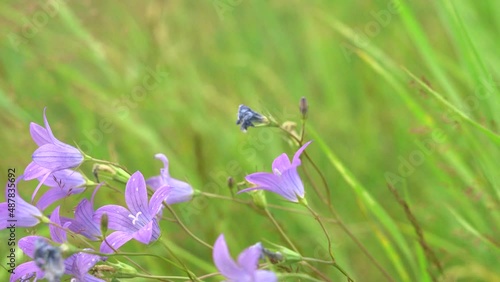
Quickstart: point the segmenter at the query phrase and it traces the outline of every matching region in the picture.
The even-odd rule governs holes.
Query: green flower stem
[[[267,208],[266,207],[265,212],[267,216],[275,226],[280,234],[284,239],[296,253],[300,254],[300,253],[297,248],[289,238],[283,230],[272,214],[271,214]],[[330,281],[325,275],[308,263],[309,262],[304,261],[304,265],[305,264],[309,267],[316,273],[324,279],[324,281]]]
[[[101,256],[110,257],[115,257],[120,256],[129,259],[128,257],[138,257],[136,256],[153,257],[158,258],[180,269],[185,270],[185,269],[170,260],[160,256],[154,254],[146,253],[127,253],[123,252],[119,253],[114,253],[110,254],[93,251],[83,250],[79,252],[90,254]],[[174,278],[172,278],[176,276],[162,276],[148,275],[136,273],[132,274],[131,275],[139,277],[150,277],[153,279],[193,279],[193,277],[191,277],[192,273],[188,270],[188,274],[190,274],[190,277]],[[195,276],[194,279],[198,279]],[[194,281],[198,281],[200,280],[196,280]],[[182,276],[177,276],[180,277]]]
[[[267,216],[270,220],[275,226],[280,234],[283,238],[295,252],[300,253],[297,248],[293,243],[282,229],[281,227],[274,217],[269,211],[266,207],[264,210]]]
[[[251,206],[253,206],[253,202],[251,201],[242,200],[224,196],[222,195],[214,194],[205,192],[201,192],[201,195],[205,196],[209,198],[221,199],[222,200],[227,200]],[[295,209],[280,206],[272,204],[267,204],[267,207],[295,213],[309,216],[310,214],[311,213],[307,212]],[[335,219],[327,218],[323,218],[329,222],[333,221],[337,221]]]
[[[318,214],[308,205],[304,202],[301,202],[311,213],[318,222],[320,225],[327,239],[328,244],[328,248],[329,254],[332,260],[331,264],[343,274],[345,275],[348,280],[348,281],[352,282],[354,281],[348,274],[344,269],[337,264],[334,256],[332,250],[332,245],[330,237],[325,227]]]
[[[164,203],[163,205],[169,210],[174,217],[176,221],[181,227],[185,232],[198,242],[203,245],[210,249],[213,249],[213,247],[209,244],[205,242],[192,233],[182,222],[173,209],[168,205],[167,205]]]

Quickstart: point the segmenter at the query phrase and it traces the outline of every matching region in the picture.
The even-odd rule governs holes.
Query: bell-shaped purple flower
[[[99,261],[103,260],[103,258],[97,255],[80,252],[67,258],[64,262],[66,274],[73,276],[71,282],[104,282],[105,280],[100,279],[93,276],[88,273],[91,268]],[[84,249],[87,251],[93,251],[90,249]]]
[[[60,141],[54,136],[46,117],[46,109],[44,109],[44,120],[45,128],[35,123],[30,123],[30,132],[34,141],[39,147],[32,155],[33,162],[25,169],[25,175],[27,181],[45,175],[49,172],[65,169],[77,167],[83,162],[84,158],[81,152],[76,148]]]
[[[113,249],[117,249],[130,240],[135,239],[144,244],[148,244],[158,239],[160,234],[160,230],[156,216],[162,207],[162,203],[166,197],[166,189],[159,189],[154,193],[149,202],[148,199],[146,184],[143,176],[138,170],[130,178],[127,183],[125,191],[125,200],[128,208],[116,205],[107,205],[98,209],[93,217],[98,223],[105,212],[108,217],[108,228],[116,231],[110,234],[101,245],[101,252],[106,253],[113,252]]]
[[[262,255],[262,247],[260,243],[258,243],[246,249],[239,254],[237,262],[234,261],[230,255],[225,239],[222,233],[215,242],[213,252],[213,259],[217,268],[224,277],[228,279],[227,282],[274,282],[278,281],[276,274],[271,271],[265,270],[258,270],[258,262]]]
[[[169,162],[167,158],[164,154],[156,154],[154,158],[161,160],[164,164],[164,168],[160,169],[160,175],[149,178],[145,183],[149,186],[155,191],[160,188],[166,186],[170,188],[166,192],[168,195],[165,201],[168,205],[177,203],[184,202],[191,200],[194,194],[194,190],[191,185],[185,182],[171,177],[169,173]]]
[[[17,189],[15,189],[15,197],[9,197],[12,193],[12,187],[5,187],[5,196],[6,202],[0,203],[0,230],[8,228],[13,224],[17,227],[32,227],[37,225],[44,217],[43,213],[36,207],[23,200],[19,194]],[[24,178],[22,175],[17,178],[16,182],[16,186],[19,181]]]
[[[300,155],[312,141],[309,141],[302,146],[295,154],[291,162],[286,154],[284,153],[279,156],[274,160],[272,165],[273,173],[261,172],[254,173],[246,176],[247,181],[258,186],[241,190],[237,193],[240,193],[255,190],[265,190],[273,192],[280,195],[286,199],[293,202],[298,202],[300,198],[304,198],[304,187],[296,168],[301,164]]]
[[[44,210],[53,203],[74,194],[82,193],[86,189],[84,188],[86,181],[82,174],[76,171],[69,169],[65,169],[50,173],[50,174],[43,183],[43,184],[52,188],[48,190],[41,196],[36,205],[40,210]],[[38,180],[42,181],[41,179]]]
[[[87,199],[83,199],[78,205],[75,210],[74,219],[69,218],[61,217],[61,221],[63,224],[70,223],[68,227],[73,233],[79,234],[93,241],[97,240],[102,236],[99,222],[96,221],[94,217],[94,211],[91,203]]]

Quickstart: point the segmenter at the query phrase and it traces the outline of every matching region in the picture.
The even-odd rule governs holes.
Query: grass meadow
[[[174,213],[164,210],[159,240],[147,246],[135,241],[128,242],[121,251],[140,255],[109,257],[108,262],[130,264],[142,276],[126,275],[117,266],[114,281],[187,281],[168,276],[186,277],[186,268],[202,281],[223,281],[213,263],[211,250],[192,236],[211,245],[224,232],[232,256],[259,241],[266,247],[296,245],[302,257],[331,261],[325,232],[304,206],[290,202],[276,194],[265,192],[269,214],[254,203],[251,193],[236,194],[237,189],[251,186],[245,183],[229,190],[227,178],[241,184],[249,173],[271,170],[272,161],[283,152],[292,157],[299,147],[286,130],[267,126],[250,127],[245,134],[236,124],[238,107],[242,103],[300,135],[303,121],[298,103],[303,96],[308,102],[304,141],[313,140],[299,169],[308,203],[320,216],[331,243],[331,251],[337,263],[355,281],[500,281],[500,130],[500,17],[500,2],[459,0],[419,1],[311,1],[215,0],[193,1],[19,1],[5,0],[0,3],[0,120],[2,127],[0,179],[6,181],[9,167],[21,176],[37,146],[30,137],[29,122],[43,124],[44,107],[56,138],[80,149],[95,158],[118,163],[131,172],[140,171],[147,177],[158,175],[163,164],[153,156],[161,152],[169,158],[171,175],[208,194],[171,206]],[[330,264],[313,261],[308,263],[264,264],[280,275],[280,281],[347,281],[347,277]],[[123,204],[124,184],[102,176],[109,183],[96,193],[94,208],[110,203]],[[91,197],[94,186],[82,193],[60,201],[45,210],[46,216],[59,204],[62,215],[70,217],[79,200]],[[0,230],[1,281],[7,281],[7,230]],[[49,236],[47,225],[17,229],[16,240],[30,234]],[[19,182],[19,194],[28,201],[38,181]],[[94,179],[91,160],[78,167],[89,179]],[[29,259],[17,248],[17,264]],[[285,235],[279,233],[273,217]]]

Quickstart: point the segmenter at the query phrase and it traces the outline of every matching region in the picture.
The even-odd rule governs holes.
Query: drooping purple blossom
[[[69,218],[61,217],[61,223],[65,224],[69,222],[68,229],[77,234],[79,234],[93,241],[95,241],[102,237],[99,222],[96,221],[94,217],[94,211],[91,203],[87,199],[83,199],[78,205],[75,210],[74,219]]]
[[[80,252],[67,258],[64,262],[66,273],[74,277],[70,282],[104,282],[105,280],[100,279],[93,276],[88,273],[91,268],[98,262],[103,260],[103,258],[97,255]],[[86,251],[93,251],[90,249],[83,249]]]
[[[162,187],[168,186],[166,202],[168,205],[177,203],[184,202],[191,200],[194,194],[194,190],[191,185],[185,182],[171,177],[169,173],[169,162],[167,158],[164,154],[156,154],[154,158],[161,160],[164,164],[164,168],[160,169],[160,175],[152,177],[146,180],[146,184],[150,186],[154,191]]]
[[[228,279],[227,282],[278,282],[276,274],[271,271],[258,269],[258,262],[262,255],[262,247],[260,243],[258,243],[244,250],[239,254],[237,262],[233,260],[230,254],[223,234],[221,234],[215,242],[213,252],[213,259],[217,268],[224,277]]]
[[[74,194],[82,193],[86,189],[84,188],[86,181],[82,174],[76,171],[69,169],[65,169],[50,173],[49,177],[47,177],[43,184],[52,188],[48,190],[41,196],[36,205],[40,210],[44,210],[53,203]],[[42,176],[38,178],[42,183]]]
[[[296,168],[301,164],[300,155],[312,141],[309,141],[302,146],[295,154],[291,162],[286,154],[284,153],[279,156],[274,160],[272,165],[273,173],[261,172],[254,173],[246,176],[246,180],[251,183],[256,185],[256,187],[247,188],[240,191],[238,193],[246,192],[254,190],[266,190],[280,195],[286,199],[293,202],[299,202],[299,199],[304,198],[304,187]]]
[[[48,173],[64,169],[73,168],[78,166],[83,162],[84,158],[81,152],[76,148],[60,141],[54,136],[46,117],[46,109],[44,109],[44,122],[45,128],[35,123],[30,123],[30,132],[34,141],[39,147],[32,155],[33,162],[29,164],[25,171],[25,179],[29,180],[47,175]]]
[[[45,217],[41,211],[36,207],[23,200],[19,194],[17,189],[15,189],[15,197],[9,197],[13,188],[6,186],[5,191],[5,196],[6,202],[0,203],[0,230],[8,228],[11,224],[15,224],[16,227],[32,227],[37,225]],[[23,177],[21,174],[16,180],[16,188],[19,181],[23,179]]]
[[[148,244],[158,239],[160,234],[160,230],[156,216],[162,207],[162,203],[165,199],[167,189],[164,187],[157,190],[148,203],[148,198],[146,184],[143,176],[138,170],[130,178],[127,183],[125,191],[125,200],[128,208],[117,205],[107,205],[102,207],[97,210],[94,217],[98,223],[105,212],[108,216],[108,228],[116,231],[110,234],[102,244],[100,250],[104,253],[110,253],[117,249],[130,240],[134,239],[144,244]]]

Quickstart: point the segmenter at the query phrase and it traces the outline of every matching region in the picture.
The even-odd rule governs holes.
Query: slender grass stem
[[[168,205],[164,204],[165,207],[171,212],[174,217],[176,221],[181,227],[185,232],[198,242],[203,245],[210,249],[213,249],[213,247],[209,244],[205,242],[192,233],[182,222],[173,209]]]
[[[348,280],[348,281],[352,282],[354,281],[344,269],[338,265],[332,251],[332,245],[330,236],[327,231],[324,225],[319,216],[309,205],[305,204],[306,208],[309,210],[316,220],[320,225],[327,239],[328,245],[328,249],[330,257],[332,260],[332,265],[342,273]]]

